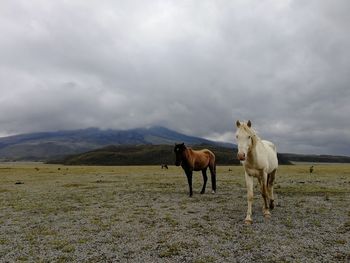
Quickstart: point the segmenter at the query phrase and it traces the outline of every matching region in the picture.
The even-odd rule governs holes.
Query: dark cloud
[[[350,38],[349,29],[350,19],[347,13],[350,7],[349,1],[242,1],[203,1],[199,4],[193,1],[37,1],[2,1],[0,5],[0,92],[0,135],[35,131],[82,128],[93,126],[122,129],[154,125],[162,125],[190,134],[233,142],[234,123],[236,119],[246,120],[250,118],[262,137],[274,141],[282,152],[350,154],[350,125],[348,121],[350,92],[349,85]]]

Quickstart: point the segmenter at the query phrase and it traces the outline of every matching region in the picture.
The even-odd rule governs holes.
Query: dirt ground
[[[194,175],[194,196],[189,198],[186,178],[181,168],[170,166],[168,171],[157,166],[107,167],[66,166],[38,164],[2,163],[0,167],[0,262],[197,262],[350,262],[350,165],[315,165],[314,173],[310,176],[308,165],[280,166],[275,184],[276,206],[269,221],[265,221],[262,214],[262,200],[259,189],[255,187],[255,197],[253,207],[253,224],[247,227],[244,223],[247,206],[245,185],[242,167],[221,166],[217,168],[217,193],[213,196],[209,177],[206,194],[199,195],[203,178],[199,172]]]

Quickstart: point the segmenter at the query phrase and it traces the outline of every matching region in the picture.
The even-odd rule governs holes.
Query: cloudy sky
[[[238,0],[194,1],[188,0],[112,1],[94,1],[0,0],[0,136],[31,132],[95,127],[123,129],[159,125],[192,135],[225,141],[234,142],[235,121],[250,119],[262,138],[269,139],[277,144],[279,151],[285,152],[350,155],[350,15],[350,1],[346,0]]]

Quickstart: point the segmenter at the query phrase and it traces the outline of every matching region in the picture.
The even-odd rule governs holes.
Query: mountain
[[[34,133],[18,135],[0,138],[0,160],[18,160],[45,161],[51,159],[60,158],[67,155],[82,153],[110,145],[171,145],[177,142],[183,142],[188,145],[201,144],[214,145],[234,148],[234,144],[216,142],[193,136],[189,136],[163,127],[155,126],[155,127],[124,130],[103,130],[96,128],[91,128],[78,130]]]
[[[235,144],[216,142],[197,137],[186,135],[163,127],[155,126],[155,127],[124,130],[103,130],[96,128],[91,128],[78,130],[34,133],[12,136],[0,138],[0,160],[11,161],[42,161],[55,160],[62,163],[99,164],[159,164],[159,162],[169,163],[173,163],[173,144],[182,142],[195,148],[210,148],[217,156],[218,164],[236,164],[234,159],[236,148]],[[280,164],[287,164],[292,161],[307,162],[337,162],[350,163],[350,157],[342,156],[318,155],[303,155],[297,154],[279,153],[278,156]]]

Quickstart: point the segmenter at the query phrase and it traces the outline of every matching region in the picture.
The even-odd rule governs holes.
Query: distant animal
[[[168,169],[168,165],[166,164],[161,164],[161,169],[165,169],[163,168]]]
[[[238,147],[237,157],[242,163],[244,167],[247,190],[247,197],[248,205],[247,214],[245,220],[245,224],[251,224],[252,222],[253,185],[253,179],[255,176],[258,180],[261,188],[261,193],[264,201],[263,208],[264,218],[270,218],[271,214],[269,210],[274,208],[274,203],[273,184],[278,166],[277,151],[275,145],[271,142],[265,140],[261,140],[256,133],[251,127],[252,125],[250,120],[246,123],[238,121],[236,123],[237,130],[235,135]]]
[[[184,143],[179,144],[175,144],[174,150],[176,157],[175,166],[181,166],[185,172],[188,181],[189,189],[189,196],[191,197],[193,194],[192,183],[192,179],[193,171],[202,171],[203,180],[203,184],[202,189],[200,193],[204,195],[207,181],[207,168],[209,168],[211,175],[211,179],[212,193],[216,193],[216,164],[215,157],[214,153],[207,149],[198,150],[194,150],[190,148],[186,147]]]
[[[314,170],[314,166],[312,166],[309,168],[310,176],[312,174]]]

